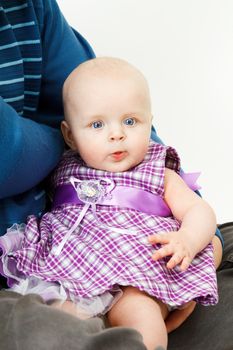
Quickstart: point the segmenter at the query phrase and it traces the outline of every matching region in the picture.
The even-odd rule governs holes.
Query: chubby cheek
[[[78,134],[75,139],[78,153],[79,153],[81,157],[85,160],[85,158],[89,157],[93,154],[93,150],[95,150],[98,145],[97,140],[89,135],[83,131],[83,132]]]
[[[88,166],[93,167],[97,167],[101,161],[101,153],[99,148],[98,145],[94,146],[86,145],[87,146],[79,149],[79,153],[81,157]]]
[[[138,144],[138,146],[135,150],[135,157],[137,160],[137,162],[139,162],[143,161],[148,150],[148,144]]]

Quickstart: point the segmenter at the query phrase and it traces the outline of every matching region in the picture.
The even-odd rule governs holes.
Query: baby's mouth
[[[119,161],[126,157],[127,152],[123,151],[117,151],[111,154],[112,158],[116,161]]]

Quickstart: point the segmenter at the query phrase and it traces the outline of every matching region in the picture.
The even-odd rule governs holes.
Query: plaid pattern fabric
[[[166,267],[167,258],[155,262],[151,258],[151,253],[159,247],[149,245],[147,241],[147,236],[156,232],[177,230],[179,226],[178,221],[172,217],[157,217],[131,209],[97,205],[97,216],[102,225],[96,220],[90,208],[78,227],[64,246],[59,256],[52,254],[52,248],[60,243],[67,231],[76,221],[82,209],[83,205],[66,204],[44,215],[39,223],[35,217],[31,216],[28,221],[21,249],[12,253],[17,265],[18,270],[28,276],[32,275],[48,281],[60,282],[71,298],[91,298],[112,290],[116,285],[133,286],[138,288],[172,306],[181,305],[193,299],[205,305],[217,303],[217,291],[215,271],[213,261],[211,245],[198,254],[187,271],[181,272],[177,267],[169,271]],[[179,172],[179,156],[174,149],[151,142],[148,153],[144,161],[133,169],[122,173],[110,173],[88,168],[72,151],[68,151],[53,175],[52,180],[54,187],[68,182],[69,176],[74,176],[80,179],[99,179],[107,176],[114,180],[116,184],[129,186],[133,188],[140,188],[162,196],[164,192],[164,177],[165,165]],[[121,234],[111,230],[111,226],[125,229],[129,234]],[[137,235],[131,233],[136,230]]]

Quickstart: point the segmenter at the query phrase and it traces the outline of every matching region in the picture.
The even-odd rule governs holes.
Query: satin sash
[[[111,206],[111,205],[133,209],[147,213],[153,215],[167,217],[172,215],[171,211],[163,199],[159,195],[153,194],[144,190],[130,187],[128,186],[120,186],[116,185],[111,191],[110,195],[108,194],[100,199],[96,204],[99,205],[104,205]],[[85,203],[79,198],[75,189],[72,184],[64,184],[57,187],[54,196],[52,208],[53,209],[64,204],[71,204],[84,205]],[[183,179],[192,190],[196,190],[200,188],[196,183],[197,178],[199,177],[200,173],[182,173],[181,176]]]

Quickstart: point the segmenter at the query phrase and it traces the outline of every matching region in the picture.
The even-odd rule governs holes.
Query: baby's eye
[[[96,121],[91,124],[92,128],[97,129],[99,129],[103,127],[103,122],[101,121]]]
[[[132,126],[136,124],[136,122],[135,118],[126,118],[123,122],[125,125]]]

